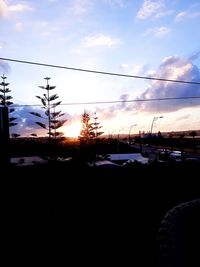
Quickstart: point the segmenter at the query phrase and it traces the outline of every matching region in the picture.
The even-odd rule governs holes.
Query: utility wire
[[[117,73],[110,72],[98,71],[86,69],[70,67],[57,65],[43,63],[28,61],[20,60],[16,59],[4,58],[0,57],[0,60],[2,60],[20,63],[36,65],[42,66],[49,67],[57,68],[70,70],[77,71],[92,73],[99,74],[117,76],[131,78],[144,79],[149,80],[153,80],[169,82],[182,83],[187,84],[200,85],[200,82],[191,81],[177,80],[161,78],[152,77],[144,76],[132,75]]]
[[[107,101],[101,101],[87,102],[83,102],[65,103],[64,103],[59,104],[65,106],[70,105],[81,105],[102,104],[108,104],[123,103],[140,102],[160,101],[178,100],[193,99],[200,99],[200,96],[192,96],[190,97],[173,97],[159,98],[143,99],[139,99],[125,100]],[[41,106],[43,105],[35,104],[25,104],[23,105],[19,104],[15,104],[11,106],[14,107],[20,107],[33,106],[38,107],[36,106]]]

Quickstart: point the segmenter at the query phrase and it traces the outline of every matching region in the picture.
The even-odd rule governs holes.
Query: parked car
[[[182,161],[183,157],[181,151],[173,151],[169,154],[169,158],[178,162],[181,161]]]

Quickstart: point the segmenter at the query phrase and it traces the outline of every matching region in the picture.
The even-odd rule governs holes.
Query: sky
[[[117,73],[137,76],[200,82],[200,35],[199,31],[200,19],[200,0],[54,0],[31,0],[27,1],[13,0],[0,0],[0,58],[28,61],[80,69]],[[150,131],[154,117],[160,117],[153,123],[153,132],[165,132],[200,129],[200,98],[194,99],[181,99],[165,100],[169,98],[196,97],[200,96],[200,85],[177,83],[167,81],[151,80],[128,77],[116,76],[35,65],[19,63],[0,59],[0,75],[6,74],[13,101],[17,108],[15,109],[18,125],[12,128],[10,132],[17,132],[26,137],[35,132],[43,134],[35,123],[36,119],[30,111],[41,112],[40,102],[36,96],[44,93],[39,86],[46,85],[45,77],[50,77],[49,84],[56,87],[53,93],[57,94],[62,102],[58,109],[65,113],[64,117],[67,121],[62,129],[66,136],[79,136],[81,125],[81,115],[85,110],[90,113],[92,119],[96,114],[105,134],[114,134],[146,132]],[[87,102],[111,102],[106,104],[100,103],[90,104]],[[150,100],[151,99],[166,99],[164,100]]]

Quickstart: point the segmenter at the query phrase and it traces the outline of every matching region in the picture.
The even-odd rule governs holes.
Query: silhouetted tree
[[[0,105],[1,105],[8,108],[9,116],[9,127],[11,127],[17,125],[17,123],[15,122],[14,121],[18,118],[10,116],[11,113],[15,111],[15,109],[10,106],[14,103],[11,101],[13,97],[7,94],[11,92],[11,91],[8,87],[9,83],[6,82],[7,77],[4,74],[2,77],[1,75],[2,81],[0,84],[1,88],[0,89]],[[21,136],[18,134],[14,134],[19,136]]]
[[[64,134],[62,132],[58,132],[57,129],[58,129],[64,125],[64,123],[68,120],[63,120],[59,119],[65,114],[60,111],[55,111],[56,107],[60,105],[62,101],[55,102],[55,100],[59,98],[57,94],[54,94],[50,95],[50,91],[54,89],[55,89],[56,86],[50,86],[48,82],[51,78],[47,77],[44,78],[47,82],[46,86],[39,86],[41,89],[46,90],[46,94],[45,92],[42,97],[40,96],[36,96],[37,98],[41,100],[42,106],[42,108],[45,110],[43,115],[37,112],[29,112],[33,115],[47,121],[44,123],[40,121],[36,121],[36,124],[45,129],[49,131],[47,133],[49,137],[49,138],[54,137],[54,138],[59,137],[60,137]]]
[[[196,148],[195,143],[195,136],[197,136],[197,135],[196,131],[193,131],[189,133],[189,137],[190,135],[193,139],[193,146],[194,152]]]
[[[158,138],[162,138],[163,137],[161,132],[159,130],[158,132]]]
[[[37,137],[37,134],[36,133],[32,133],[31,135],[30,133],[30,136],[35,137]]]
[[[105,132],[99,131],[102,127],[98,121],[98,117],[96,116],[96,112],[93,114],[95,114],[93,126],[93,129],[95,134],[95,138],[96,138],[103,134]]]
[[[194,140],[195,136],[197,136],[197,135],[196,131],[193,131],[189,133],[189,136],[192,136]]]
[[[84,111],[84,112],[81,116],[82,128],[80,132],[80,136],[78,137],[81,143],[85,143],[88,144],[93,138],[94,140],[95,135],[94,126],[93,124],[95,123],[91,123],[90,120],[91,120],[90,115],[88,112]]]
[[[94,119],[94,122],[91,122],[91,118],[89,113],[86,111],[83,112],[81,120],[82,124],[82,128],[80,132],[79,141],[87,143],[97,138],[105,132],[99,131],[102,127],[98,121],[98,116],[97,118],[96,113],[94,113],[95,115],[93,119]]]
[[[14,133],[12,133],[11,136],[12,138],[16,138],[20,136],[20,134]]]
[[[169,143],[171,147],[171,150],[173,150],[173,141],[174,143],[173,139],[174,135],[175,134],[171,133],[169,135]]]
[[[97,155],[99,151],[97,140],[97,139],[103,132],[98,130],[102,128],[102,127],[98,121],[98,118],[95,112],[94,121],[91,122],[91,118],[89,113],[86,111],[85,110],[81,117],[82,127],[81,131],[80,132],[80,136],[78,137],[80,142],[80,156],[82,157],[83,161],[92,160],[96,159]]]

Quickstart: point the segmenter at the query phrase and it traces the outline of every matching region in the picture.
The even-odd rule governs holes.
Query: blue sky
[[[200,82],[200,35],[199,31],[200,19],[200,0],[53,0],[28,1],[12,0],[0,0],[0,57],[31,61],[72,67],[134,75],[147,76]],[[157,81],[109,76],[58,69],[47,67],[28,65],[0,60],[0,74],[6,74],[15,104],[41,104],[35,96],[43,93],[38,86],[45,85],[44,77],[51,77],[50,84],[56,86],[54,92],[58,94],[62,103],[142,99],[193,96],[200,96],[200,86]],[[196,100],[187,100],[132,102],[126,102],[115,104],[60,106],[68,121],[65,125],[64,132],[68,135],[78,134],[80,130],[80,116],[85,108],[92,114],[96,111],[105,133],[129,132],[131,125],[138,124],[131,129],[134,134],[140,131],[149,132],[154,115],[164,117],[156,121],[154,125],[154,131],[166,131],[200,129],[200,99]],[[29,113],[30,108],[15,109],[19,124],[14,130],[27,135],[33,132],[34,119]]]

